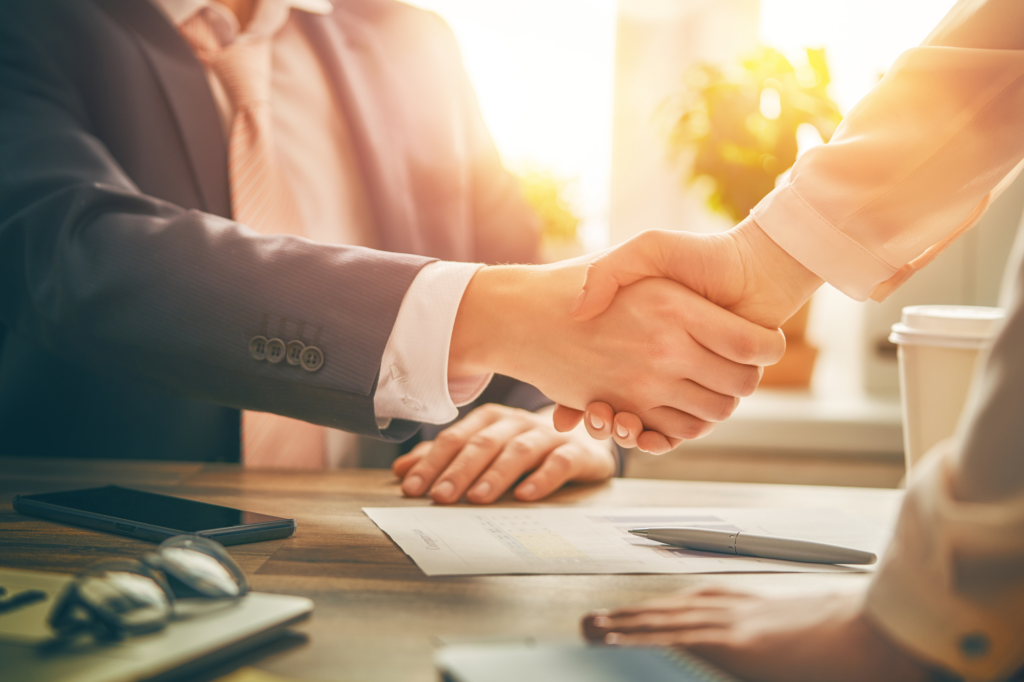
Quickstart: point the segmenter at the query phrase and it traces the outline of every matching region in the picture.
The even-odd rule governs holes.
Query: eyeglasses
[[[175,616],[175,598],[198,597],[213,599],[238,599],[248,593],[249,586],[243,571],[219,543],[197,535],[181,535],[170,538],[139,560],[107,560],[90,565],[72,580],[58,599],[49,616],[49,623],[61,641],[87,632],[99,639],[108,640],[160,630]]]

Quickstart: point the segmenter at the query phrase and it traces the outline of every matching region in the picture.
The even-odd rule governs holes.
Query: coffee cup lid
[[[990,343],[998,332],[1005,315],[1004,309],[991,307],[942,305],[922,305],[903,308],[901,322],[893,325],[890,341],[900,344],[932,345],[959,348],[979,348]]]

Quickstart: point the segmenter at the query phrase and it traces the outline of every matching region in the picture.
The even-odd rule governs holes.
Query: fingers
[[[469,487],[515,437],[532,427],[528,422],[514,419],[502,419],[480,430],[467,439],[464,446],[455,457],[449,460],[430,491],[431,498],[437,503],[448,504],[458,501],[465,494]],[[429,454],[425,461],[431,459]]]
[[[590,472],[583,471],[588,453],[585,449],[574,443],[565,443],[552,450],[544,459],[540,466],[515,489],[515,497],[522,501],[535,501],[550,494],[571,480],[585,480]],[[594,480],[607,477],[611,473],[605,470],[601,476],[593,475]]]
[[[580,322],[591,319],[604,311],[613,300],[618,289],[646,277],[659,276],[672,278],[672,260],[669,256],[676,248],[673,242],[678,238],[679,233],[665,231],[649,230],[606,252],[594,260],[588,267],[582,290],[575,301],[569,316]]]
[[[422,457],[428,453],[433,445],[433,441],[423,441],[414,446],[410,452],[395,459],[392,465],[392,470],[395,475],[400,478],[404,478],[409,471]]]
[[[595,616],[590,625],[590,631],[596,634],[602,631],[629,634],[637,634],[684,630],[694,628],[721,626],[728,622],[731,613],[723,607],[717,608],[687,608],[668,611],[646,611],[627,616]]]
[[[565,443],[565,437],[554,432],[537,429],[531,429],[518,435],[507,442],[485,471],[472,486],[467,494],[467,499],[471,502],[479,504],[491,503],[497,499],[526,472],[534,469],[559,446]],[[545,496],[555,489],[539,492],[537,498]]]
[[[611,406],[603,402],[594,402],[587,405],[584,421],[586,429],[593,439],[600,440],[606,440],[612,436],[613,423],[612,422],[615,414]]]
[[[694,293],[693,310],[687,317],[687,329],[696,341],[713,353],[733,362],[743,365],[761,366],[774,364],[780,360],[785,351],[786,344],[784,334],[778,329],[767,329],[726,310]]]
[[[473,411],[463,419],[440,433],[434,441],[422,444],[426,451],[407,472],[402,484],[403,494],[410,497],[416,497],[425,493],[449,464],[462,450],[472,436],[484,428],[498,421],[501,417],[501,411],[490,406],[484,406]]]
[[[561,405],[556,405],[552,417],[554,427],[556,431],[564,433],[573,430],[580,422],[585,414],[581,411]]]
[[[714,422],[700,419],[686,412],[669,407],[662,406],[643,412],[640,416],[646,430],[656,432],[663,435],[668,439],[687,440],[699,439],[707,435],[714,428]]]
[[[737,363],[722,356],[694,343],[686,361],[686,379],[693,382],[698,387],[706,389],[711,394],[694,394],[695,387],[691,387],[683,394],[690,405],[710,411],[705,414],[693,414],[715,421],[720,421],[727,417],[735,407],[734,398],[747,397],[755,391],[763,373],[760,367],[751,365]],[[716,416],[722,409],[728,409],[728,413],[720,418]]]
[[[655,431],[645,431],[637,437],[637,446],[640,450],[656,455],[660,455],[665,454],[673,448],[672,441],[662,434]]]
[[[614,426],[613,430],[615,442],[621,447],[628,448],[632,448],[637,446],[637,438],[643,431],[643,424],[640,418],[635,414],[628,412],[620,412],[614,416]]]
[[[592,640],[625,644],[648,643],[655,642],[663,644],[680,643],[677,639],[661,639],[661,637],[673,637],[688,631],[726,627],[736,620],[739,608],[759,598],[750,594],[712,587],[694,591],[688,591],[654,599],[637,605],[613,610],[599,610],[587,615],[583,620],[582,625],[585,636]],[[614,641],[608,638],[614,634]]]

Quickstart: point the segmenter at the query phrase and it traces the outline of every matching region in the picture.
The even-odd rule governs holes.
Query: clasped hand
[[[595,295],[576,312],[579,322],[567,315],[585,277],[592,287],[594,267],[585,258],[546,266],[502,266],[481,268],[465,290],[454,325],[449,356],[449,380],[495,372],[533,384],[560,405],[554,425],[563,433],[578,425],[584,408],[596,401],[607,406],[607,420],[602,423],[593,404],[586,427],[595,436],[613,428],[611,406],[620,411],[614,426],[629,425],[639,438],[642,427],[661,438],[698,438],[732,414],[740,398],[753,393],[760,379],[762,365],[775,363],[785,351],[785,341],[780,331],[751,322],[674,280],[642,274],[608,289],[600,309],[594,309]],[[454,502],[465,496],[470,502],[492,502],[526,472],[537,470],[516,489],[518,499],[539,499],[567,481],[608,477],[613,471],[610,455],[558,439],[549,426],[545,433],[532,416],[492,406],[447,429],[437,441],[421,445],[394,465],[407,495],[420,496],[429,490],[435,502]],[[522,445],[527,432],[534,441],[530,448]]]
[[[589,265],[583,289],[576,298],[569,315],[581,323],[598,318],[628,289],[650,277],[666,277],[682,283],[711,302],[767,329],[777,328],[797,310],[823,282],[771,240],[749,217],[728,233],[707,235],[682,232],[648,231],[604,253]],[[559,431],[573,428],[582,420],[593,437],[600,439],[612,437],[623,447],[637,447],[660,455],[695,434],[678,426],[685,423],[685,408],[666,406],[660,409],[638,412],[609,401],[596,400],[589,404],[584,412],[562,404],[555,411],[554,422]],[[762,364],[773,364],[781,358],[784,344],[776,357]],[[708,350],[718,352],[719,346],[707,345]]]

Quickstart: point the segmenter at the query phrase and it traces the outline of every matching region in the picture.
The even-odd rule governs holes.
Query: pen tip
[[[647,531],[644,529],[629,529],[628,532],[635,535],[643,537],[647,537]]]

